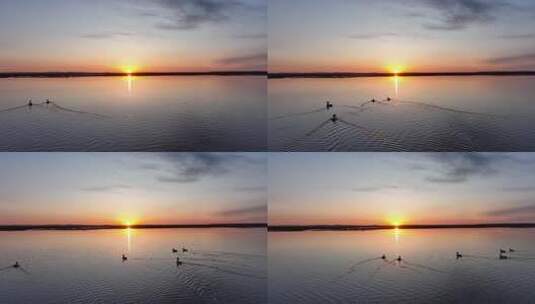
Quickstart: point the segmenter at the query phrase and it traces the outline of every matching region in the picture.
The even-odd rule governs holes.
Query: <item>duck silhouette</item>
[[[384,253],[381,257],[381,259],[386,260],[386,256]]]
[[[17,260],[13,266],[13,268],[19,268],[20,266],[19,262]]]
[[[402,260],[401,256],[398,256],[398,258],[396,258],[396,261],[401,262]]]
[[[179,252],[178,251],[176,248],[172,248],[172,252],[175,253]]]
[[[456,258],[458,259],[463,257],[463,255],[461,253],[457,252],[456,253]]]
[[[182,250],[183,254],[184,253],[189,251],[187,248],[183,247]]]
[[[124,261],[122,262],[127,261],[128,258],[127,257],[124,253],[122,256],[122,261]]]
[[[329,119],[333,122],[339,121],[338,120],[338,118],[336,114],[333,114],[331,118]]]

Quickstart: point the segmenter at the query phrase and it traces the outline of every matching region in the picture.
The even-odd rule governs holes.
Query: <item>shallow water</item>
[[[224,77],[210,76],[182,77],[167,76],[163,77],[104,77],[60,78],[30,78],[0,79],[0,151],[56,151],[60,150],[77,151],[257,151],[266,149],[266,81],[264,76],[236,76]],[[31,97],[35,105],[31,107],[24,106]],[[41,104],[47,99],[53,100],[54,104]]]
[[[531,303],[535,295],[533,287],[535,283],[535,229],[431,229],[427,230],[408,230],[346,231],[270,232],[268,249],[269,263],[269,303],[460,303]],[[498,260],[498,251],[500,247],[505,249],[514,248],[516,253],[506,253],[510,258],[506,260]],[[456,259],[455,251],[463,252],[464,258]],[[401,263],[393,261],[399,254],[403,259]],[[387,257],[387,261],[378,258],[384,253]]]
[[[324,79],[270,79],[268,87],[269,112],[268,117],[269,124],[268,143],[270,151],[535,151],[535,76],[502,77],[487,76],[483,77],[391,77]],[[324,103],[329,99],[335,106],[327,111]],[[328,119],[335,113],[339,119],[336,123]],[[366,102],[373,98],[378,99],[376,103]],[[389,96],[392,100],[386,101]]]
[[[265,229],[134,229],[128,230],[0,232],[0,303],[196,303],[266,303],[266,236]],[[183,264],[177,267],[175,254],[170,249],[174,247],[181,249],[183,245],[190,249],[187,253],[178,252]],[[19,269],[8,267],[17,260],[23,266]],[[122,262],[120,256],[127,253],[128,261]]]

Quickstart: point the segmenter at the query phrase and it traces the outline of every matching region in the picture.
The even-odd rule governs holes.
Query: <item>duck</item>
[[[456,253],[456,258],[458,259],[463,257],[463,255],[461,253],[457,252]]]
[[[370,100],[373,104],[374,103],[376,102],[376,99],[374,98]]]
[[[397,260],[396,258],[396,261],[401,262],[402,260],[401,256],[398,256]]]
[[[384,253],[381,257],[381,259],[386,260],[386,256]]]
[[[184,253],[189,251],[187,248],[183,247],[182,250],[183,254]]]
[[[172,252],[175,253],[179,252],[178,251],[176,248],[172,248]]]
[[[333,107],[333,105],[330,101],[326,101],[326,108],[329,109]]]
[[[391,101],[392,100],[391,97],[387,97],[386,99],[387,101]]]
[[[17,260],[13,266],[13,268],[19,268],[20,266],[19,262]]]
[[[502,259],[508,259],[508,257],[504,255],[501,253],[500,253],[499,257],[500,261]]]
[[[34,105],[33,104],[31,98],[28,102],[28,106],[30,107]]]
[[[126,255],[124,253],[122,256],[122,261],[126,261],[128,259]]]
[[[338,119],[336,114],[333,114],[331,118],[329,119],[333,122],[336,122]]]
[[[502,254],[506,253],[506,251],[500,248],[499,250],[500,254]]]
[[[515,252],[515,249],[511,248],[509,248],[509,252]]]
[[[48,99],[47,98],[45,103],[47,104],[50,104],[52,102]]]
[[[179,257],[177,257],[176,262],[177,266],[182,265],[182,262],[181,262]]]

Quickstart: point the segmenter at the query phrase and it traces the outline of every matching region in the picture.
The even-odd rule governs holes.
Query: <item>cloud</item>
[[[533,34],[507,34],[498,36],[498,38],[507,39],[535,39],[535,33]]]
[[[492,64],[518,64],[535,63],[535,53],[525,53],[527,54],[522,54],[518,55],[510,56],[497,57],[489,59],[486,61]]]
[[[253,54],[238,56],[227,57],[217,60],[217,63],[224,65],[237,65],[241,66],[245,65],[264,66],[267,64],[267,53],[263,52]]]
[[[495,217],[512,216],[516,216],[527,217],[531,216],[534,217],[532,220],[535,220],[535,203],[530,205],[520,206],[516,207],[504,208],[491,211],[487,213],[487,215]]]
[[[398,189],[399,187],[395,185],[383,185],[381,186],[376,186],[360,187],[356,187],[352,188],[352,191],[359,192],[375,192],[379,191],[384,190]]]
[[[219,212],[219,215],[227,217],[236,217],[251,216],[264,218],[267,217],[267,206],[264,204],[260,205],[258,205],[239,208],[231,209],[226,210]]]
[[[348,38],[352,39],[365,40],[375,39],[392,37],[396,37],[401,36],[397,33],[391,32],[384,32],[380,33],[375,33],[357,34],[353,34],[348,36]]]
[[[475,176],[490,175],[497,173],[497,171],[493,166],[497,160],[498,161],[509,158],[508,156],[500,154],[465,153],[433,153],[429,156],[441,165],[442,171],[437,175],[426,177],[426,180],[433,183],[460,183],[464,182],[470,178]]]
[[[504,187],[503,190],[507,192],[530,192],[535,191],[535,186],[519,186],[517,187]]]
[[[241,192],[265,192],[267,191],[267,187],[265,186],[252,186],[250,187],[238,187],[234,188],[236,191]]]
[[[486,24],[495,20],[495,15],[496,11],[509,5],[501,1],[491,0],[419,0],[425,5],[438,12],[441,16],[439,22],[429,23],[423,24],[424,28],[431,30],[441,30],[448,31],[464,29],[473,24]]]
[[[118,37],[126,37],[134,35],[133,33],[127,32],[97,32],[95,33],[89,33],[81,35],[78,37],[89,39],[108,39]]]
[[[257,160],[248,157],[244,155],[222,153],[165,153],[160,155],[168,163],[170,167],[164,168],[164,173],[156,177],[159,182],[168,183],[189,183],[196,182],[204,178],[221,176],[229,172],[233,167],[242,167],[248,164],[259,164]],[[161,167],[156,167],[155,171],[161,169]]]
[[[188,30],[195,29],[206,24],[216,24],[228,21],[235,16],[241,16],[247,11],[263,9],[260,7],[252,5],[236,0],[156,0],[156,4],[164,9],[166,13],[162,14],[157,13],[153,10],[144,11],[140,12],[139,16],[150,17],[156,17],[161,19],[155,26],[165,30]]]
[[[235,38],[242,39],[267,39],[268,37],[267,33],[251,33],[249,34],[241,34],[232,36]]]
[[[132,188],[131,186],[123,184],[113,184],[115,185],[97,186],[96,186],[81,188],[82,191],[95,192],[106,192],[118,190],[128,189]]]

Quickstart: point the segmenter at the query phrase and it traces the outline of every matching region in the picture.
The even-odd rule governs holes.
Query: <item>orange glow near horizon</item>
[[[135,65],[125,65],[120,67],[121,71],[122,71],[129,76],[130,76],[134,73],[135,73],[139,71],[139,67]]]
[[[386,66],[388,71],[396,76],[401,73],[405,72],[406,71],[406,67],[404,65],[398,64],[390,64]]]

